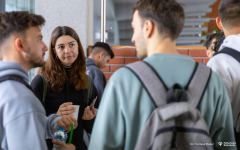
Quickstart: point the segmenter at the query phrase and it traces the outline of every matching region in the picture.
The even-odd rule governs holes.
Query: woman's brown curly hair
[[[45,63],[45,65],[39,69],[38,73],[39,73],[43,74],[46,81],[48,87],[50,87],[53,91],[58,92],[62,90],[66,80],[69,80],[70,84],[74,86],[76,90],[87,89],[86,72],[85,56],[83,50],[80,40],[77,34],[72,28],[65,26],[60,26],[56,28],[55,28],[53,32],[52,32],[49,49],[49,57]],[[70,74],[70,78],[68,78],[64,68],[59,59],[56,58],[56,54],[54,53],[54,49],[57,39],[61,37],[62,36],[70,36],[76,40],[78,44],[79,52],[78,56],[76,60],[72,65],[72,68]]]

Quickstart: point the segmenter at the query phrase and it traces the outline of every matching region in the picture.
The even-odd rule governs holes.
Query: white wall
[[[83,48],[86,55],[86,50],[88,46],[88,44],[92,42],[91,38],[87,35],[92,32],[92,21],[91,18],[93,15],[92,13],[88,13],[93,11],[88,9],[89,6],[91,10],[92,0],[36,0],[35,3],[35,13],[41,15],[45,18],[46,22],[42,29],[43,37],[43,41],[49,46],[51,34],[54,29],[58,26],[68,26],[72,28],[76,31],[79,36],[82,43]],[[46,58],[48,57],[48,53],[45,57]]]

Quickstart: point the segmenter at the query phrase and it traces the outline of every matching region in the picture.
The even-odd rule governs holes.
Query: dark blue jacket
[[[93,80],[94,84],[97,89],[98,93],[98,100],[100,101],[105,87],[106,85],[106,80],[105,76],[101,70],[97,67],[95,61],[89,58],[86,58],[87,72],[85,72],[93,78]]]

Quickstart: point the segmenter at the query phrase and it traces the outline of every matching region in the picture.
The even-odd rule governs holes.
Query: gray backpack
[[[136,75],[149,95],[154,104],[155,104],[156,108],[149,117],[142,130],[139,137],[134,150],[213,150],[213,144],[211,138],[209,134],[208,128],[201,114],[197,108],[199,103],[202,98],[211,76],[211,69],[202,64],[196,63],[195,69],[190,80],[189,81],[187,87],[185,88],[178,84],[173,85],[169,90],[161,78],[151,65],[145,62],[138,62],[125,66],[129,69]]]

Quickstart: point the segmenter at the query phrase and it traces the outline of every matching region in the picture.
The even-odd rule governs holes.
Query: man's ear
[[[19,52],[23,52],[24,51],[23,44],[23,40],[21,38],[17,38],[16,40],[15,38],[14,44],[16,48]]]
[[[100,59],[104,57],[104,52],[103,51],[99,53],[99,57]]]
[[[220,18],[218,16],[216,19],[216,23],[219,29],[222,30],[223,30],[223,26]]]
[[[207,57],[211,58],[211,54],[210,50],[206,50],[205,52],[207,56]]]
[[[146,20],[143,27],[145,35],[146,38],[150,38],[153,34],[155,25],[152,21],[148,20]]]

